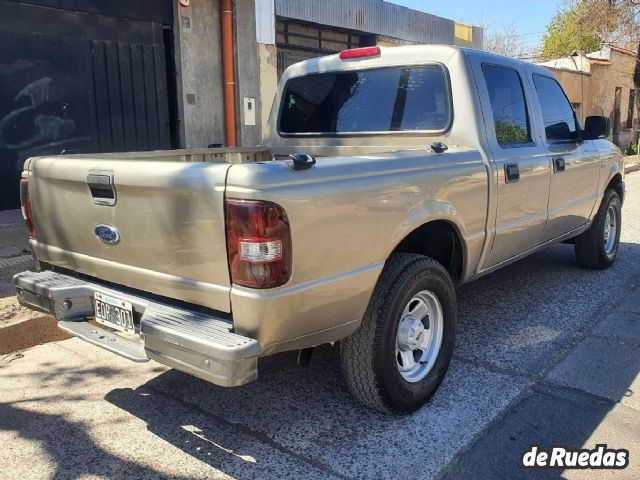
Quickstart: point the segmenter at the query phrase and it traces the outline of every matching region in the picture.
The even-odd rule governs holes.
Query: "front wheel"
[[[420,408],[436,390],[444,378],[454,349],[457,308],[455,289],[448,273],[443,266],[431,258],[412,254],[393,254],[387,262],[375,289],[360,327],[356,332],[342,341],[340,347],[342,369],[348,388],[355,397],[369,407],[384,412],[405,414]]]
[[[575,251],[578,264],[583,267],[595,269],[603,269],[609,267],[616,258],[619,246],[621,231],[621,202],[617,193],[612,189],[607,189],[597,214],[590,228],[575,239]]]

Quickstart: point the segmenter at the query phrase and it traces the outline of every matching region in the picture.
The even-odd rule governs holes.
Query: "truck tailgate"
[[[117,159],[58,157],[38,157],[29,162],[29,188],[37,240],[32,241],[38,260],[129,287],[202,305],[224,312],[230,312],[229,295],[230,283],[227,262],[224,215],[224,187],[229,163],[158,161],[135,159]],[[106,190],[95,189],[96,181],[111,176],[115,195],[113,205],[98,204]],[[98,225],[106,225],[107,232],[120,237],[109,244],[95,232]],[[95,185],[93,194],[89,184]]]

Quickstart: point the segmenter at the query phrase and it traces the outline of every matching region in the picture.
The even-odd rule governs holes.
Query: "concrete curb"
[[[44,315],[39,317],[27,319],[21,322],[4,327],[0,327],[0,355],[8,354],[12,352],[55,341],[64,340],[71,337],[57,327],[57,323],[55,319]]]
[[[631,173],[633,172],[640,171],[640,163],[633,163],[631,164],[625,164],[625,174]]]

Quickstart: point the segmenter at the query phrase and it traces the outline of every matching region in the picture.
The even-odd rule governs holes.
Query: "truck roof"
[[[447,64],[450,59],[457,55],[464,55],[468,57],[477,56],[483,57],[488,61],[494,61],[502,65],[520,65],[525,64],[530,71],[534,70],[548,75],[550,70],[531,63],[472,48],[440,44],[423,45],[385,46],[378,47],[381,54],[360,57],[351,59],[341,59],[339,54],[328,55],[305,60],[288,67],[283,76],[288,78],[313,73],[318,73],[330,71],[369,68],[380,66],[405,65],[422,63],[428,61],[433,61]]]

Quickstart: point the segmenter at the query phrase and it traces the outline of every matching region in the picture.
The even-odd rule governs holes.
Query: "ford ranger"
[[[238,386],[256,379],[260,357],[297,349],[305,359],[313,346],[338,342],[345,381],[353,395],[372,409],[405,414],[421,407],[442,382],[453,353],[456,327],[456,288],[558,241],[574,243],[577,263],[587,268],[604,269],[615,260],[620,238],[624,180],[621,152],[606,139],[610,129],[607,117],[587,117],[582,125],[554,75],[542,67],[476,50],[445,46],[407,46],[390,48],[364,47],[291,65],[283,75],[270,118],[265,148],[231,148],[125,153],[68,155],[32,158],[25,163],[21,184],[22,205],[37,269],[16,274],[14,281],[21,304],[54,315],[60,328],[95,345],[140,363],[151,359],[222,386]]]

